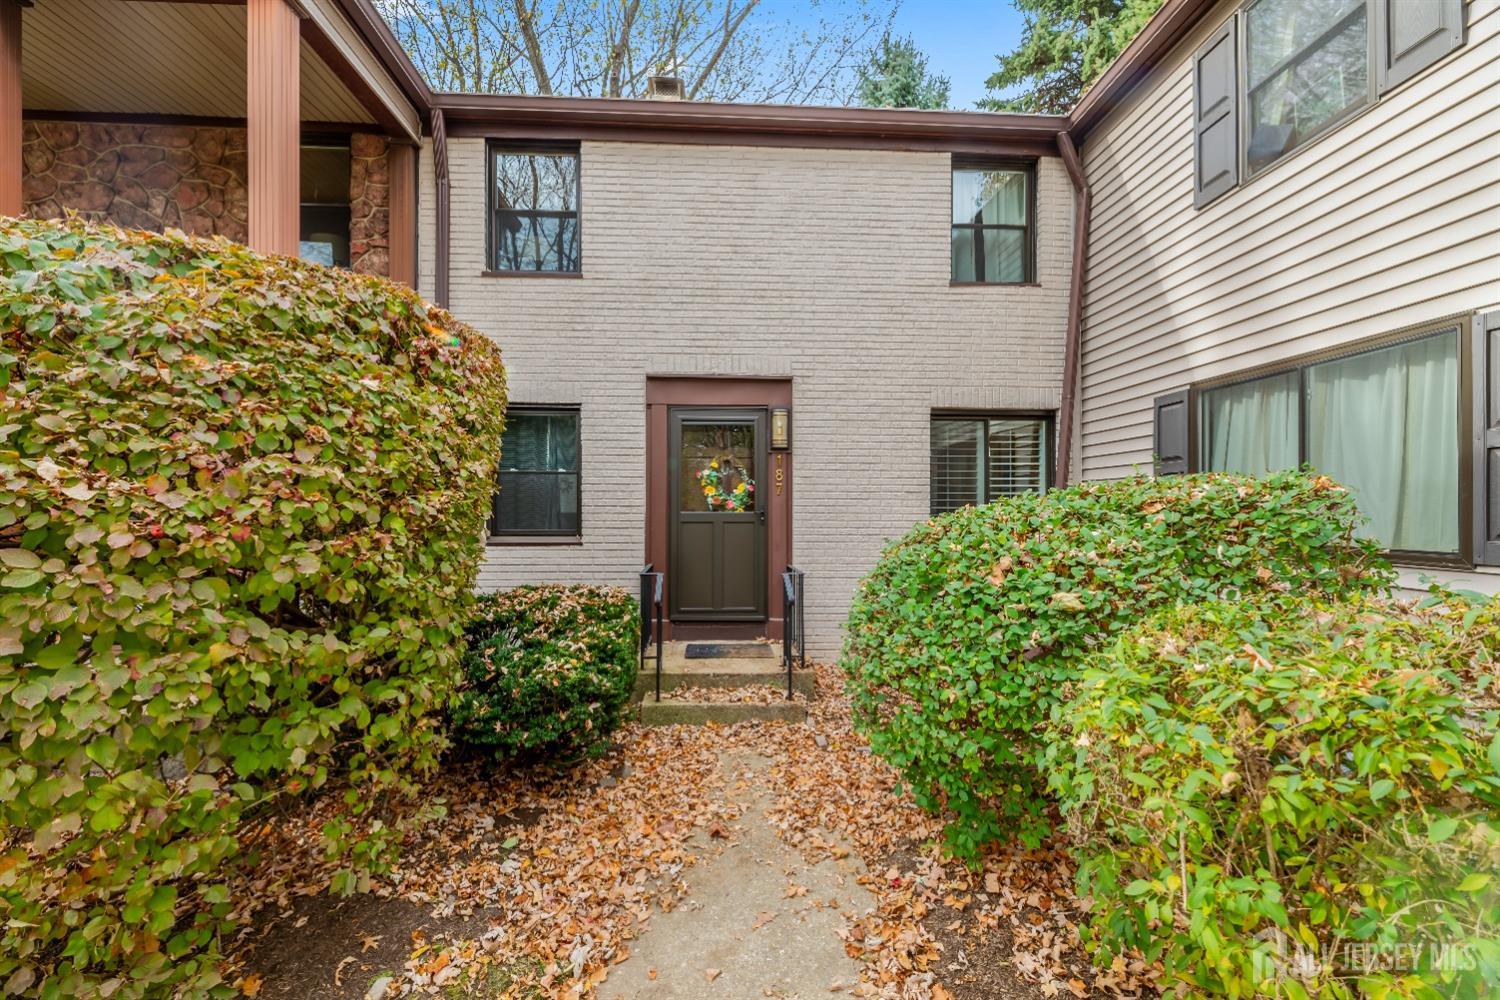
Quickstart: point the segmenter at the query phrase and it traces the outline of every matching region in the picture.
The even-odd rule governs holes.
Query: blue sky
[[[977,99],[985,95],[984,81],[996,68],[995,55],[1012,50],[1020,41],[1023,19],[1007,0],[902,0],[894,26],[896,35],[911,35],[916,45],[929,56],[929,70],[948,77],[951,82],[950,105],[955,108],[970,109]],[[815,17],[805,0],[766,0],[765,7],[779,15],[784,13],[793,17]]]

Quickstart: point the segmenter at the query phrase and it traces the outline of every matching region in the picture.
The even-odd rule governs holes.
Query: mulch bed
[[[807,725],[744,723],[729,727],[624,727],[609,754],[560,774],[543,769],[501,774],[471,763],[451,768],[432,785],[431,796],[445,801],[448,814],[407,839],[398,868],[372,880],[370,895],[340,902],[325,896],[330,869],[321,852],[319,830],[342,806],[332,795],[266,825],[258,844],[264,862],[245,878],[246,928],[232,944],[233,973],[247,995],[363,998],[384,973],[383,996],[588,998],[659,912],[677,905],[684,890],[683,873],[698,860],[691,836],[702,831],[711,842],[735,819],[725,802],[719,755],[730,748],[749,749],[774,761],[765,776],[774,804],[765,816],[783,840],[811,861],[856,855],[869,870],[860,880],[877,896],[873,911],[848,915],[844,949],[864,961],[862,979],[844,995],[924,1000],[1075,996],[1130,997],[1154,995],[1152,971],[1139,963],[1094,971],[1078,945],[1079,902],[1072,896],[1072,863],[1060,848],[996,850],[977,871],[943,858],[938,847],[942,824],[897,791],[897,776],[851,728],[839,673],[823,664]]]

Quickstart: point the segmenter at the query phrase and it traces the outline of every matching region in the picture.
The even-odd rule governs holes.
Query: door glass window
[[[726,513],[751,512],[757,510],[756,455],[754,423],[684,423],[681,432],[679,502],[681,511],[687,513],[717,512]]]

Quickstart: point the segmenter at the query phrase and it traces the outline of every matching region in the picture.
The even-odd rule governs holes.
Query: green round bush
[[[899,769],[924,807],[950,810],[949,844],[960,856],[973,856],[983,844],[1013,833],[1034,844],[1045,831],[1046,795],[1036,766],[1041,728],[1079,670],[1084,655],[1155,608],[1224,595],[1286,592],[1330,596],[1386,585],[1392,574],[1371,545],[1353,537],[1358,518],[1350,493],[1325,478],[1291,471],[1261,479],[1221,474],[1089,483],[1041,494],[1027,494],[933,518],[888,547],[853,602],[842,659],[857,723],[877,751]]]
[[[468,648],[463,660],[464,682],[453,712],[454,734],[466,746],[500,761],[539,761],[566,762],[601,751],[620,722],[638,671],[639,614],[636,600],[622,588],[580,585],[542,585],[482,595],[467,630]]]
[[[407,290],[382,280],[256,253],[226,242],[125,231],[101,225],[0,220],[0,816],[0,981],[10,995],[131,997],[197,992],[217,982],[218,943],[234,910],[228,867],[240,856],[240,824],[278,799],[336,781],[351,803],[344,820],[325,829],[330,851],[349,860],[335,887],[355,888],[359,865],[380,865],[398,836],[376,820],[390,796],[415,793],[414,777],[434,765],[443,747],[442,713],[457,677],[462,624],[474,581],[505,409],[504,370],[496,347]]]
[[[1075,698],[1059,708],[1048,735],[1052,782],[1077,841],[1080,892],[1094,899],[1089,939],[1105,963],[1128,948],[1164,963],[1167,981],[1189,992],[1236,996],[1350,996],[1355,982],[1370,996],[1477,996],[1500,979],[1500,753],[1494,694],[1500,679],[1500,601],[1473,607],[1452,600],[1424,610],[1366,598],[1329,604],[1224,602],[1178,608],[1129,632],[1091,662]]]

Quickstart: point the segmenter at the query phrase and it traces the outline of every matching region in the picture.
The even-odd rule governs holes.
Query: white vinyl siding
[[[1194,209],[1192,55],[1236,8],[1225,2],[1085,140],[1082,159],[1094,199],[1084,305],[1077,470],[1089,478],[1112,478],[1151,468],[1153,398],[1188,385],[1495,304],[1500,297],[1500,0],[1475,0],[1469,6],[1466,45],[1203,209]]]

